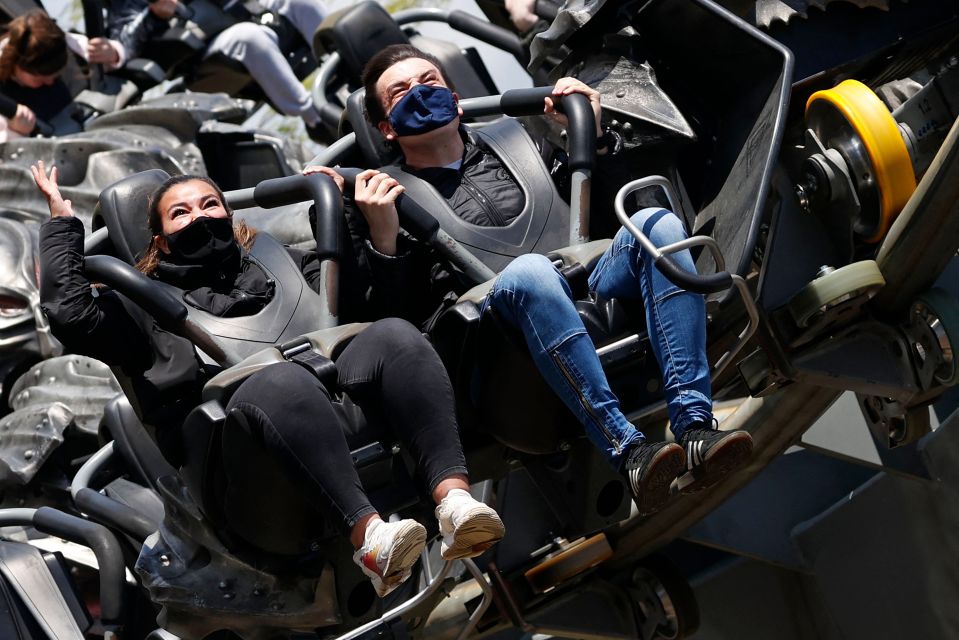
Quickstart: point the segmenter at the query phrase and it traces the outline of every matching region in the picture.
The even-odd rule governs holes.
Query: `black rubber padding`
[[[397,198],[396,204],[401,226],[411,235],[421,241],[428,242],[435,237],[440,227],[439,223],[434,216],[418,203],[404,193]]]
[[[333,259],[340,256],[339,246],[340,228],[342,217],[342,196],[333,179],[324,174],[319,173],[306,176],[296,175],[262,181],[254,189],[254,200],[258,206],[269,208],[306,201],[313,201],[316,213],[314,234],[317,244],[316,250],[320,259]]]
[[[106,284],[127,297],[150,314],[165,329],[173,328],[186,319],[188,312],[185,305],[142,273],[116,257],[105,255],[96,256],[87,256],[84,261],[84,273],[90,281]]]
[[[655,265],[671,282],[684,289],[695,293],[706,294],[724,291],[732,287],[732,276],[726,271],[713,274],[705,275],[692,274],[678,267],[668,255],[663,255],[655,261]]]
[[[569,140],[569,166],[571,170],[590,169],[594,162],[596,150],[596,126],[594,113],[587,97],[577,92],[553,101],[557,110],[566,114],[569,122],[568,130]],[[552,87],[533,87],[535,88],[507,90],[500,96],[500,106],[503,114],[515,117],[520,116],[543,115],[544,99],[552,95]]]
[[[514,117],[532,115],[543,115],[544,99],[552,94],[552,87],[534,87],[523,89],[514,89],[504,92],[500,98],[500,106],[503,114]]]
[[[507,52],[519,59],[528,60],[528,53],[525,49],[519,37],[514,33],[489,21],[459,10],[451,10],[448,16],[448,25],[454,29]]]
[[[84,488],[78,491],[74,501],[78,509],[102,523],[106,524],[131,536],[141,543],[150,535],[157,530],[157,524],[136,510],[111,498],[89,488]]]
[[[588,98],[584,95],[577,93],[562,97],[562,105],[569,121],[568,132],[568,150],[570,170],[591,169],[595,160],[596,150],[596,127],[595,116]]]
[[[76,542],[88,547],[94,552],[99,567],[101,618],[104,624],[114,625],[121,620],[123,590],[125,583],[125,568],[122,550],[116,538],[105,526],[70,515],[49,507],[39,507],[32,520],[38,530]]]
[[[424,242],[429,242],[434,238],[439,229],[439,222],[427,210],[405,194],[401,194],[396,201],[397,211],[401,226],[413,237]],[[337,168],[337,172],[344,177],[347,192],[352,193],[355,186],[356,176],[363,170],[355,168]]]

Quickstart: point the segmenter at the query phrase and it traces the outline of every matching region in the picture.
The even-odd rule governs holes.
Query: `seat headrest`
[[[110,239],[117,257],[132,265],[140,259],[148,246],[151,238],[147,217],[149,197],[157,187],[170,177],[164,170],[152,169],[129,176],[110,185],[101,191],[98,204],[99,214],[108,230]]]
[[[347,100],[345,113],[346,117],[356,136],[357,142],[367,166],[381,167],[394,163],[399,157],[399,150],[395,145],[388,142],[379,131],[366,119],[364,104],[365,90],[361,88],[351,94]]]
[[[318,59],[325,52],[338,51],[341,61],[341,69],[348,82],[353,86],[359,86],[363,69],[369,59],[387,46],[395,44],[409,44],[409,39],[387,11],[375,1],[366,1],[328,15],[321,24],[314,36],[314,51]]]

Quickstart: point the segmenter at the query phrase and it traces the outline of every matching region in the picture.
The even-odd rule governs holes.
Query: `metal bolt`
[[[229,600],[233,599],[234,598],[234,594],[232,593],[225,593],[223,596],[224,599]]]
[[[571,445],[570,443],[566,441],[562,441],[559,446],[560,450],[563,451],[567,451],[571,449]]]
[[[218,584],[218,588],[221,590],[226,590],[229,586],[227,582],[225,581],[220,581]]]
[[[820,278],[825,276],[837,270],[834,267],[826,265],[822,265],[817,272],[816,278]]]
[[[31,460],[35,455],[35,451],[31,449],[29,449],[24,452],[24,458],[27,460]]]
[[[168,567],[171,565],[171,561],[169,556],[165,554],[164,554],[160,556],[160,562],[163,567]]]
[[[621,98],[625,97],[626,93],[626,89],[622,88],[618,90],[617,89],[616,94],[615,94],[617,98]]]

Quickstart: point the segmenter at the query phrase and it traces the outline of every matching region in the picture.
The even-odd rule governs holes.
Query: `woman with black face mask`
[[[441,551],[445,559],[474,557],[503,537],[503,525],[494,510],[470,497],[465,462],[457,432],[452,390],[441,361],[421,333],[403,320],[389,319],[376,322],[358,335],[337,358],[337,386],[360,407],[369,422],[393,431],[406,444],[437,506],[436,513],[443,539]],[[36,183],[47,198],[52,218],[40,228],[41,303],[54,333],[68,349],[122,368],[133,384],[135,400],[145,421],[156,427],[158,443],[175,462],[177,435],[187,412],[197,405],[208,374],[189,341],[163,330],[138,307],[114,292],[100,290],[96,296],[83,272],[83,228],[58,190],[56,167],[48,177],[41,161],[32,168]],[[347,532],[356,550],[354,559],[382,597],[405,580],[425,544],[425,528],[415,521],[384,522],[370,504],[353,467],[350,448],[327,391],[317,378],[295,363],[274,364],[249,377],[231,397],[226,411],[237,409],[246,419],[226,427],[243,428],[297,480],[312,489],[326,518]],[[235,225],[220,189],[206,177],[181,176],[169,179],[151,196],[147,221],[154,237],[137,267],[146,274],[183,290],[186,303],[220,317],[250,316],[265,308],[274,294],[274,284],[248,253],[257,232],[242,223]],[[335,179],[342,190],[342,179],[323,167]]]

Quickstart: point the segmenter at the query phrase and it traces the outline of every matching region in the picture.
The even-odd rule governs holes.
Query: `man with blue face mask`
[[[713,425],[709,366],[705,350],[705,306],[702,296],[680,289],[661,274],[628,231],[621,229],[589,278],[589,288],[605,298],[635,298],[644,300],[650,341],[662,372],[674,443],[649,443],[623,414],[605,376],[593,344],[577,312],[569,284],[545,256],[530,254],[514,259],[498,276],[484,305],[521,332],[540,373],[582,424],[590,441],[627,477],[641,513],[650,514],[665,504],[671,483],[678,475],[684,492],[703,490],[746,462],[753,446],[748,432],[719,430]],[[455,214],[475,226],[498,227],[509,225],[526,207],[526,196],[486,138],[460,123],[461,110],[437,59],[410,46],[396,44],[373,56],[364,71],[367,117],[388,140],[397,144],[403,155],[400,171],[429,182],[446,200]],[[454,273],[422,245],[401,233],[394,201],[405,188],[386,172],[371,170],[358,175],[354,201],[363,218],[351,220],[351,229],[371,277],[370,298],[377,315],[396,315],[426,326],[465,289]],[[684,226],[674,214],[660,207],[635,213],[633,220],[659,247],[686,238]],[[600,94],[574,78],[563,78],[554,86],[553,97],[577,93],[588,96],[596,117],[599,154],[615,154],[620,141],[601,129]],[[688,251],[673,254],[682,269],[696,271]],[[552,98],[545,98],[544,113],[562,122],[566,118],[556,113]]]

